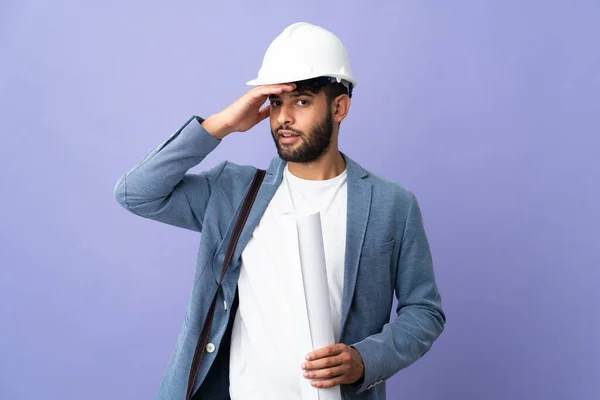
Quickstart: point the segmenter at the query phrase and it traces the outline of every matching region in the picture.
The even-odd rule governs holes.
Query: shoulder
[[[227,187],[234,189],[244,187],[253,179],[257,169],[255,166],[238,164],[228,160],[222,161],[213,168],[214,173],[212,175],[213,180],[216,185]]]
[[[347,163],[349,174],[349,179],[360,179],[370,184],[372,188],[373,199],[395,199],[403,201],[409,201],[413,196],[412,191],[399,182],[386,178],[381,175],[375,173],[367,167],[366,167],[346,154],[342,153]]]
[[[397,234],[401,237],[408,231],[419,231],[423,229],[423,221],[420,204],[414,192],[400,183],[385,178],[366,170],[368,175],[364,178],[372,184],[372,195],[371,212],[375,220],[379,221],[392,227],[397,230]]]
[[[237,164],[228,160],[225,160],[220,162],[211,169],[207,176],[209,182],[212,200],[211,205],[217,208],[221,214],[225,210],[231,210],[233,213],[240,201],[242,201],[256,173],[257,168],[251,165],[243,165]]]
[[[388,203],[392,202],[396,205],[402,205],[409,206],[414,201],[415,197],[414,192],[399,182],[393,181],[380,175],[374,173],[367,169],[363,168],[367,176],[364,178],[372,185],[373,191],[373,199]]]

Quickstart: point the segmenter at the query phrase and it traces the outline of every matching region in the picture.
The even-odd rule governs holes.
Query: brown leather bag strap
[[[191,365],[186,396],[186,400],[190,400],[192,395],[193,389],[196,379],[209,339],[219,288],[231,261],[241,233],[246,222],[255,199],[264,178],[266,171],[258,168],[252,183],[243,203],[231,235],[226,252],[221,274],[218,286],[212,301],[206,318],[195,350]]]

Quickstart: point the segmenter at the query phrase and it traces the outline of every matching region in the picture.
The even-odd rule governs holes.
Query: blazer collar
[[[283,172],[287,162],[279,157],[277,156],[272,159],[267,169],[263,185],[272,185],[279,186],[283,177]],[[368,172],[364,169],[356,162],[343,152],[340,152],[346,163],[348,177],[348,181],[364,178],[368,176]]]

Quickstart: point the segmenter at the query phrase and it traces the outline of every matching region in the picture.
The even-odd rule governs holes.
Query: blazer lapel
[[[275,194],[283,178],[283,169],[285,166],[285,161],[275,156],[267,170],[263,181],[257,195],[247,220],[242,231],[233,256],[233,260],[239,259],[246,245],[249,241],[255,228],[259,222],[269,203]]]
[[[342,317],[340,335],[339,341],[343,335],[348,314],[353,298],[362,246],[364,241],[371,203],[372,187],[371,183],[364,179],[368,175],[364,169],[344,154],[347,165],[348,172],[347,187],[347,217],[346,240],[342,309]]]

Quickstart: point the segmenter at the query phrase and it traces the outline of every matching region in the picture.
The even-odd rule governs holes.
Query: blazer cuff
[[[379,384],[385,381],[381,370],[378,366],[380,367],[384,361],[381,357],[378,357],[378,350],[368,339],[357,343],[350,346],[357,350],[361,356],[364,367],[364,375],[362,379],[353,384],[349,385],[349,387],[355,390],[357,394],[367,391]]]

